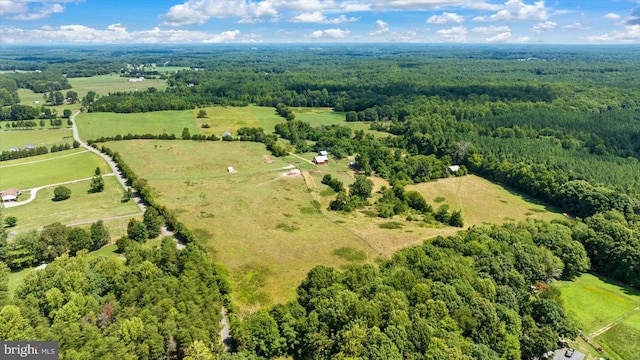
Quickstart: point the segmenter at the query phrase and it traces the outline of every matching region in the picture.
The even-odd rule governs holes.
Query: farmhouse
[[[17,189],[8,189],[1,192],[0,191],[0,195],[2,202],[5,202],[16,201],[19,195],[20,196],[21,195],[21,191]]]
[[[20,148],[18,147],[14,147],[16,146],[9,148],[10,153],[11,152],[15,152],[20,150]]]
[[[317,165],[324,164],[328,164],[329,160],[327,156],[319,155],[313,158],[312,162]]]
[[[29,145],[24,146],[23,150],[32,150],[36,148],[36,146],[31,144],[27,144]]]

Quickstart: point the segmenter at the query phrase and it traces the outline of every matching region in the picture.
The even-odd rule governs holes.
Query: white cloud
[[[375,36],[380,35],[381,35],[388,32],[389,30],[389,24],[382,20],[377,20],[376,23],[376,30],[369,33],[369,35]]]
[[[278,20],[283,12],[294,12],[294,14],[286,14],[296,17],[303,14],[295,14],[296,12],[307,13],[320,12],[325,13],[354,12],[385,11],[402,10],[432,10],[455,7],[478,10],[497,11],[504,6],[492,4],[486,0],[183,0],[183,3],[171,7],[165,14],[160,16],[163,25],[173,26],[194,25],[201,25],[213,18],[239,18],[241,22],[251,22],[265,19],[270,17],[274,20]],[[347,22],[343,19],[338,18],[334,23]]]
[[[610,20],[611,20],[615,21],[621,19],[621,16],[619,14],[613,13],[609,13],[602,17],[605,19]]]
[[[516,42],[521,43],[527,43],[531,41],[530,37],[523,36],[525,37],[518,37],[516,40]]]
[[[338,16],[340,17],[330,19],[325,16],[319,11],[314,11],[316,12],[303,13],[295,17],[290,20],[291,22],[304,23],[309,23],[332,24],[337,24],[357,21],[358,19],[354,17],[347,18],[345,15]]]
[[[426,22],[430,24],[444,24],[452,22],[455,23],[461,23],[464,21],[464,17],[455,13],[453,13],[443,12],[442,15],[434,15],[428,18]]]
[[[614,31],[601,35],[588,37],[587,40],[591,42],[602,43],[623,43],[640,42],[640,25],[628,25],[630,26],[625,26],[624,31]]]
[[[499,9],[499,6],[489,3],[485,0],[372,0],[371,2],[375,3],[375,8],[382,10],[434,10],[444,8],[461,7],[478,10],[483,10],[494,11]]]
[[[573,23],[575,24],[570,24],[562,26],[563,29],[580,30],[589,30],[592,28],[584,25],[580,23]]]
[[[177,5],[171,7],[167,13],[161,16],[163,25],[172,26],[178,26],[198,24],[199,25],[203,24],[212,18],[238,17],[243,22],[250,22],[267,17],[278,18],[279,13],[273,1],[267,0],[256,2],[245,0],[187,0],[185,3]]]
[[[492,26],[484,27],[475,27],[470,30],[473,32],[481,33],[483,34],[487,34],[503,32],[510,32],[511,30],[509,26],[496,26],[490,25]]]
[[[501,42],[505,42],[509,40],[512,36],[511,32],[505,32],[497,34],[494,36],[486,39],[487,42],[492,43]]]
[[[313,32],[306,37],[317,39],[343,39],[347,37],[350,32],[349,30],[344,30],[337,28],[332,29],[318,30]]]
[[[542,22],[537,24],[532,27],[532,30],[537,33],[538,33],[554,29],[557,25],[557,23],[551,21],[547,21],[543,23]]]
[[[83,0],[0,0],[0,16],[11,15],[11,14],[15,15],[10,18],[14,20],[29,21],[37,20],[49,17],[54,14],[64,12],[65,8],[62,4],[74,1],[78,2]]]
[[[443,40],[453,42],[465,42],[467,39],[468,30],[463,26],[459,26],[448,29],[438,30],[436,33],[440,35]]]
[[[504,4],[503,8],[496,13],[488,17],[480,16],[474,18],[475,21],[546,21],[549,17],[550,8],[546,7],[544,1],[537,1],[531,5],[527,4],[522,0],[509,0]]]
[[[13,44],[46,43],[98,43],[131,44],[180,43],[187,43],[260,42],[259,36],[252,34],[243,35],[239,30],[234,30],[217,33],[209,33],[196,31],[178,30],[162,30],[156,27],[148,30],[129,32],[126,27],[118,23],[110,25],[105,30],[92,28],[82,25],[67,25],[56,27],[47,26],[36,29],[0,28],[0,42]]]

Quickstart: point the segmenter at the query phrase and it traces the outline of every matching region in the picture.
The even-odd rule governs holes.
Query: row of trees
[[[101,220],[91,225],[90,230],[79,227],[70,228],[58,222],[46,225],[41,231],[33,230],[18,233],[9,243],[5,238],[0,240],[0,261],[4,262],[11,270],[16,270],[43,262],[49,262],[62,255],[68,253],[73,256],[80,250],[96,250],[110,242],[109,232]]]

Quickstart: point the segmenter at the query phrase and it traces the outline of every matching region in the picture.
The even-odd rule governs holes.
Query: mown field
[[[13,188],[26,189],[85,178],[93,176],[96,167],[100,167],[103,174],[109,173],[111,171],[107,164],[96,155],[87,151],[79,149],[75,149],[56,153],[0,162],[0,189]]]
[[[141,218],[139,209],[133,202],[121,203],[123,191],[122,187],[114,176],[104,176],[105,188],[103,192],[97,193],[88,193],[90,181],[85,181],[66,185],[71,191],[71,197],[63,201],[52,201],[54,187],[44,188],[37,192],[35,200],[27,204],[3,209],[3,216],[14,216],[18,218],[18,224],[9,230],[13,232],[17,232],[41,228],[45,225],[55,222],[60,222],[67,225],[89,222],[94,222],[101,219],[124,216],[128,217],[111,220],[107,225],[112,236],[120,236],[126,233],[126,224],[129,219],[128,215],[134,215]],[[22,195],[20,199],[24,200],[30,197],[28,193]]]
[[[8,130],[0,131],[0,151],[5,151],[13,147],[17,147],[22,148],[27,145],[31,144],[39,146],[45,146],[49,148],[53,145],[63,144],[67,143],[71,146],[74,140],[71,128],[52,129],[48,128],[43,129],[37,128],[32,130]],[[48,120],[46,126],[48,127]]]
[[[262,157],[269,154],[262,144],[243,142],[210,142],[204,143],[176,141],[130,141],[104,144],[122,154],[129,165],[142,177],[148,179],[151,186],[159,192],[158,200],[178,212],[180,219],[199,235],[215,260],[231,270],[235,299],[243,309],[293,299],[295,288],[313,266],[321,264],[341,267],[350,260],[372,261],[377,255],[363,240],[344,227],[329,220],[316,209],[302,177],[287,175],[289,163],[275,157],[270,164]],[[233,166],[237,173],[227,173],[227,166]]]
[[[149,133],[154,135],[163,133],[174,134],[179,137],[186,126],[192,134],[199,133],[195,123],[195,116],[191,110],[184,110],[182,111],[168,111],[124,114],[96,112],[90,113],[83,113],[76,116],[76,123],[78,127],[80,137],[85,140],[118,135],[137,134],[144,134]]]
[[[563,281],[557,282],[562,291],[562,297],[565,307],[569,313],[573,314],[581,326],[582,332],[605,349],[605,357],[612,359],[635,359],[640,352],[640,299],[640,291],[632,289],[591,274],[584,274],[573,281]],[[584,350],[594,352],[591,348]],[[597,335],[603,329],[607,330]],[[588,346],[583,343],[581,347]]]

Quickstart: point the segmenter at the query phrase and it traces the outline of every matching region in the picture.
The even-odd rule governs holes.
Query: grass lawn
[[[50,187],[38,191],[35,201],[24,205],[3,209],[3,216],[14,216],[18,218],[17,225],[9,230],[18,232],[36,228],[37,229],[54,222],[60,222],[64,224],[75,224],[87,222],[94,222],[100,219],[140,213],[139,208],[132,202],[124,203],[120,201],[123,194],[122,187],[114,176],[104,176],[105,188],[103,192],[90,194],[87,192],[91,181],[85,181],[66,185],[71,191],[71,197],[63,201],[52,201],[54,188]],[[112,224],[107,224],[110,228],[110,234],[115,235],[121,234],[120,222],[114,220]],[[129,218],[121,220],[125,226]]]
[[[109,173],[111,171],[107,164],[98,156],[90,152],[77,149],[79,150],[72,150],[8,161],[0,163],[0,189],[13,188],[26,189],[85,178],[93,176],[96,167],[100,167],[103,174]]]
[[[302,177],[285,175],[288,170],[282,169],[290,164],[276,157],[271,164],[263,161],[263,155],[269,155],[263,144],[244,142],[207,142],[203,143],[175,141],[129,141],[104,144],[122,154],[129,165],[158,192],[158,201],[177,211],[179,219],[200,237],[215,261],[230,269],[234,289],[233,296],[243,310],[247,310],[277,302],[283,302],[293,299],[296,287],[312,267],[320,264],[339,266],[349,263],[341,248],[351,249],[345,252],[361,254],[370,262],[377,254],[360,238],[346,228],[329,220],[316,209]],[[233,166],[238,172],[228,173],[227,166]]]
[[[182,110],[178,111],[166,111],[124,114],[96,112],[92,113],[83,113],[75,117],[81,138],[85,140],[117,135],[138,134],[144,134],[149,133],[153,134],[172,133],[179,137],[186,126],[192,134],[199,132],[196,126],[194,111],[190,110]]]
[[[508,222],[516,222],[528,219],[536,219],[549,220],[562,218],[560,210],[541,203],[531,198],[474,175],[467,175],[462,177],[451,177],[430,182],[406,186],[406,190],[414,190],[419,192],[424,196],[425,200],[437,210],[441,205],[446,204],[453,210],[462,210],[465,226],[485,224],[498,224]]]
[[[71,146],[74,140],[71,128],[51,129],[37,129],[29,130],[10,130],[0,131],[0,151],[5,151],[12,147],[17,147],[22,148],[27,145],[30,144],[38,146],[45,146],[49,148],[53,145],[63,144],[67,143]]]
[[[565,307],[569,313],[573,314],[582,326],[582,331],[588,336],[597,330],[614,323],[614,326],[593,339],[605,349],[605,355],[615,359],[632,359],[640,350],[639,343],[640,329],[640,311],[634,309],[640,308],[640,291],[629,288],[603,278],[590,274],[584,274],[573,281],[563,281],[557,282],[561,289]]]

